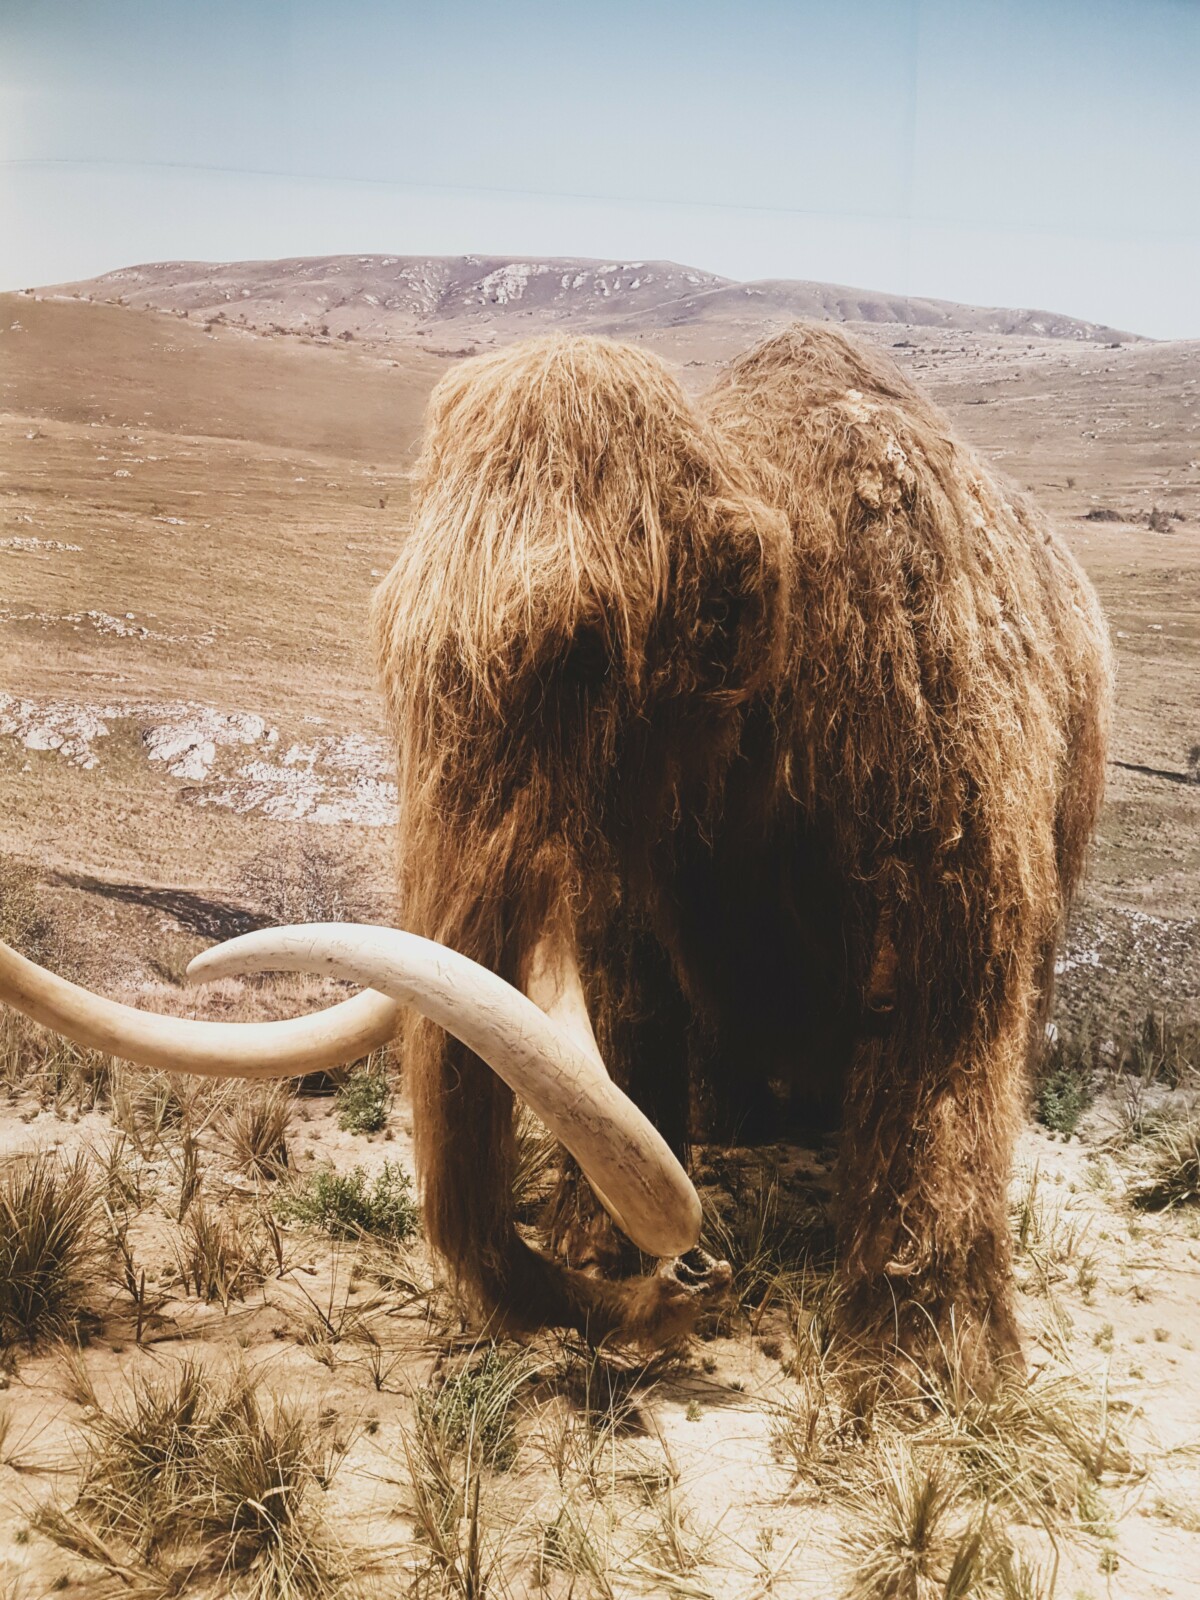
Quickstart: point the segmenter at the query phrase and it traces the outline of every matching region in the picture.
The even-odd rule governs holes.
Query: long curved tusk
[[[351,1062],[388,1043],[398,1028],[398,1007],[383,994],[366,992],[310,1015],[284,1021],[252,1023],[205,1022],[142,1011],[96,995],[41,968],[0,941],[0,999],[85,1048],[95,1048],[145,1066],[222,1078],[271,1079],[293,1077]]]
[[[486,1061],[541,1118],[551,1133],[575,1156],[587,1177],[610,1202],[631,1240],[650,1255],[673,1257],[690,1251],[700,1235],[700,1203],[687,1175],[656,1129],[610,1079],[596,1056],[576,1043],[532,1001],[495,974],[457,952],[408,932],[371,926],[335,923],[263,930],[231,940],[194,958],[187,972],[197,981],[272,968],[338,976],[366,984],[418,1009]]]
[[[561,933],[545,936],[533,947],[523,988],[530,999],[566,1034],[607,1073],[593,1030],[573,940]]]
[[[562,1033],[593,1061],[600,1071],[608,1076],[607,1067],[600,1052],[593,1030],[573,939],[560,932],[543,937],[532,950],[523,987],[525,993],[551,1020]],[[629,1226],[618,1207],[590,1176],[588,1181],[598,1199],[621,1230],[631,1237]]]

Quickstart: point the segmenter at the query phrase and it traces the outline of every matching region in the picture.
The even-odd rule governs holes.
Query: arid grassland
[[[732,1302],[695,1343],[645,1364],[560,1338],[496,1342],[466,1315],[422,1243],[402,1061],[373,1059],[338,1078],[267,1090],[152,1074],[58,1043],[11,1013],[0,1014],[0,1600],[77,1596],[660,1596],[854,1600],[1151,1600],[1200,1596],[1200,345],[990,328],[981,314],[924,326],[860,305],[861,325],[934,392],[966,438],[1053,514],[1097,587],[1113,629],[1120,678],[1108,802],[1060,967],[1056,1025],[1032,1099],[1011,1199],[1029,1378],[986,1397],[918,1373],[924,1401],[849,1392],[830,1338],[829,1149],[699,1151],[709,1242],[735,1269]],[[467,297],[437,325],[384,325],[370,309],[305,321],[279,296],[243,323],[182,292],[126,305],[59,296],[0,295],[0,938],[107,993],[165,1010],[224,1018],[285,1016],[334,996],[314,980],[227,981],[199,993],[180,983],[186,960],[210,940],[267,921],[396,914],[389,891],[392,771],[362,629],[368,597],[405,535],[408,466],[428,390],[456,355],[545,326],[515,293],[498,301]],[[720,362],[784,318],[788,306],[694,284],[621,325],[703,386]],[[522,1129],[522,1210],[531,1223],[549,1189],[554,1155],[532,1121]]]

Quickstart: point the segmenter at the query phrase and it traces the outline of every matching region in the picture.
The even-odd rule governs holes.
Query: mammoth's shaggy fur
[[[520,984],[534,942],[557,921],[577,937],[598,1035],[612,1072],[682,1154],[699,1122],[710,1136],[752,1137],[778,1126],[780,1085],[797,1114],[842,1122],[840,1225],[844,1317],[854,1333],[909,1348],[952,1338],[986,1357],[1017,1349],[1009,1298],[1005,1187],[1029,1041],[1044,1019],[1056,941],[1101,796],[1110,671],[1104,627],[1087,581],[1037,512],[994,481],[935,409],[886,359],[827,327],[798,325],[738,359],[696,404],[650,354],[594,339],[542,340],[459,365],[434,393],[418,472],[413,527],[375,602],[375,636],[399,751],[401,899],[406,926],[457,948]],[[677,1307],[666,1279],[599,1277],[524,1241],[512,1218],[512,1096],[485,1066],[426,1022],[413,1021],[405,1042],[430,1238],[483,1300],[514,1324],[557,1323],[647,1340],[672,1332]]]

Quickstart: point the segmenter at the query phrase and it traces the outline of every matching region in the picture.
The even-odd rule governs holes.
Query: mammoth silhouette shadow
[[[269,918],[246,907],[181,888],[109,881],[78,873],[55,873],[53,881],[97,897],[160,912],[173,918],[183,931],[214,941],[220,941],[271,925]]]

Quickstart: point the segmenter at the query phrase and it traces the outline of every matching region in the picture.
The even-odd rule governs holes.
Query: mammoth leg
[[[919,1382],[922,1372],[958,1369],[972,1382],[984,1383],[999,1363],[1020,1364],[1020,1343],[1012,1302],[1007,1187],[1019,1114],[1033,984],[1021,983],[988,1027],[963,1027],[957,1038],[938,1037],[935,999],[923,1007],[925,1026],[905,1026],[903,1010],[891,1032],[861,1038],[852,1066],[846,1099],[839,1181],[841,1316],[845,1332],[865,1348],[901,1354],[915,1364],[900,1379]]]

